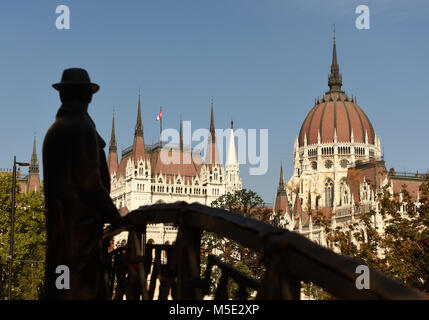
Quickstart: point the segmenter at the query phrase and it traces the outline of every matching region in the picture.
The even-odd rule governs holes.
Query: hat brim
[[[99,89],[99,85],[94,83],[90,83],[74,82],[67,82],[65,83],[57,83],[52,85],[53,88],[59,91],[60,91],[60,89],[66,86],[75,85],[87,85],[91,87],[92,91],[93,94],[97,92]]]

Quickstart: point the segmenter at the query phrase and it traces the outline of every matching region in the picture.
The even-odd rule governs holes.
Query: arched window
[[[325,183],[325,206],[331,208],[333,207],[334,195],[334,185],[332,180],[331,179],[327,179]]]
[[[340,205],[347,205],[349,202],[349,196],[346,184],[346,180],[344,179],[343,178],[340,184]]]

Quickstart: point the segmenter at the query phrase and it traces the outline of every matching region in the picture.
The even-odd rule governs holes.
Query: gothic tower
[[[36,144],[36,138],[34,137],[33,147],[33,151],[30,164],[29,171],[28,183],[27,192],[31,192],[35,191],[36,192],[40,190],[39,164],[37,159]]]

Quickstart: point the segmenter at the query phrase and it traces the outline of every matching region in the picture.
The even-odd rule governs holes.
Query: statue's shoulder
[[[66,142],[67,141],[76,139],[79,136],[83,136],[94,135],[95,130],[90,122],[85,116],[77,114],[69,114],[69,115],[57,117],[55,122],[51,126],[46,133],[45,140]]]

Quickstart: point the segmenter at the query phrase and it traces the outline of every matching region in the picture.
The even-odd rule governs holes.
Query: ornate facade
[[[40,182],[39,169],[39,165],[36,148],[36,138],[34,138],[33,146],[33,150],[30,162],[28,175],[22,175],[20,167],[17,168],[16,179],[17,184],[20,186],[20,193],[25,193],[36,192],[40,191]],[[0,174],[8,174],[12,175],[12,169],[1,169]]]
[[[111,178],[111,197],[123,216],[141,206],[159,203],[169,203],[178,201],[195,202],[210,206],[212,202],[225,193],[241,189],[242,185],[235,147],[233,128],[231,123],[229,147],[225,167],[220,163],[216,140],[213,109],[213,102],[211,106],[210,130],[205,160],[204,162],[200,152],[192,151],[190,147],[183,144],[182,127],[182,120],[180,124],[180,143],[175,147],[162,146],[160,143],[150,146],[145,145],[143,127],[141,116],[141,103],[139,95],[137,117],[135,128],[133,145],[122,151],[120,163],[118,159],[115,131],[115,123],[113,117],[112,130],[108,158],[108,165]],[[175,241],[177,231],[174,227],[165,225],[153,225],[148,227],[147,239],[159,244]]]
[[[294,146],[294,171],[288,183],[284,183],[283,171],[281,167],[280,178],[274,210],[282,213],[284,223],[288,229],[298,231],[320,244],[326,245],[323,230],[313,224],[311,213],[316,210],[331,218],[332,226],[344,225],[354,220],[360,212],[374,210],[378,213],[377,195],[386,184],[392,194],[396,193],[401,197],[401,189],[404,185],[417,203],[420,195],[419,186],[424,180],[422,176],[414,174],[395,173],[393,169],[387,172],[381,149],[380,137],[377,136],[369,119],[358,104],[355,97],[349,97],[342,89],[342,76],[339,70],[337,58],[335,37],[334,36],[331,70],[328,79],[329,89],[320,100],[318,97],[304,120]],[[375,214],[374,223],[383,228],[381,216]]]

